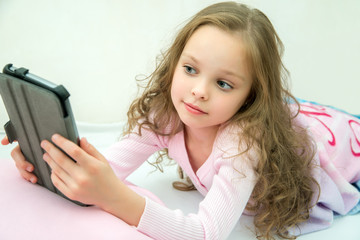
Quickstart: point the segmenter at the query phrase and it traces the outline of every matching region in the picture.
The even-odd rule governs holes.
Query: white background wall
[[[29,68],[31,72],[59,84],[63,84],[71,94],[71,101],[76,120],[84,122],[107,123],[125,120],[127,108],[137,92],[135,78],[138,74],[150,74],[155,64],[155,59],[162,49],[166,48],[183,22],[204,7],[217,1],[207,0],[52,0],[0,0],[0,69],[8,63]],[[294,94],[299,97],[337,106],[354,113],[360,114],[360,1],[356,0],[248,0],[244,2],[263,11],[273,23],[285,45],[284,61],[291,74],[291,85]],[[0,126],[7,122],[7,115],[0,99]]]

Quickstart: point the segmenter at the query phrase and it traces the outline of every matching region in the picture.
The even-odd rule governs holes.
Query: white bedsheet
[[[172,188],[172,182],[178,179],[175,165],[169,166],[164,166],[164,173],[157,171],[152,171],[155,169],[150,165],[146,163],[129,176],[128,180],[141,187],[149,190],[156,195],[171,209],[181,209],[186,213],[197,212],[198,204],[203,198],[197,191],[185,192],[178,191]],[[349,216],[337,218],[329,229],[301,236],[300,240],[324,239],[360,240],[360,214],[353,216]],[[123,125],[122,123],[110,124],[97,124],[77,123],[80,136],[85,138],[102,152],[111,144],[119,138]],[[252,217],[246,216],[242,216],[229,238],[230,239],[256,239],[253,233]],[[13,146],[1,146],[0,155],[0,159],[10,158],[10,152]],[[5,134],[2,130],[0,136],[1,140]]]

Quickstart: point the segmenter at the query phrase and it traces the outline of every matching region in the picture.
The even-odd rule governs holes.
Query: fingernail
[[[87,146],[89,144],[86,138],[84,136],[83,138],[84,144]]]
[[[25,169],[29,172],[32,172],[32,168],[33,167],[29,166]]]
[[[52,140],[55,141],[58,139],[59,135],[57,134],[55,134],[52,136]]]
[[[46,141],[42,141],[40,145],[41,145],[42,148],[45,148],[46,146]]]
[[[35,183],[35,177],[31,177],[30,180],[32,183]]]
[[[46,158],[46,154],[44,152],[43,156],[43,160],[46,162],[47,161]]]

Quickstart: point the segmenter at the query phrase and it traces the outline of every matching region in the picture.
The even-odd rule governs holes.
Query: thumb
[[[103,155],[92,145],[88,142],[86,138],[82,137],[80,141],[80,147],[87,153],[97,159],[103,162],[107,162],[107,161]]]
[[[1,141],[1,144],[4,145],[8,145],[9,143],[9,141],[6,135]]]

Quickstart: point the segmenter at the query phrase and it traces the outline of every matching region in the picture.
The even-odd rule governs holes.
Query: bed
[[[37,185],[30,184],[22,179],[18,173],[10,157],[10,152],[13,146],[1,146],[0,155],[0,189],[1,193],[0,204],[1,215],[0,220],[0,239],[120,239],[151,239],[138,232],[132,227],[128,227],[125,223],[111,215],[95,207],[80,207]],[[134,184],[133,189],[162,203],[172,209],[181,209],[186,213],[197,212],[198,203],[203,199],[197,191],[183,192],[173,189],[172,182],[178,179],[176,166],[171,164],[164,166],[164,173],[157,171],[150,165],[145,163],[127,179]],[[354,216],[338,217],[329,229],[301,236],[299,240],[322,239],[333,239],[360,240],[360,214]],[[77,123],[80,136],[85,137],[102,152],[110,145],[116,141],[120,135],[123,123],[109,124],[97,124]],[[253,230],[252,217],[243,215],[228,239],[256,239]],[[0,132],[0,138],[4,138],[4,132]]]

